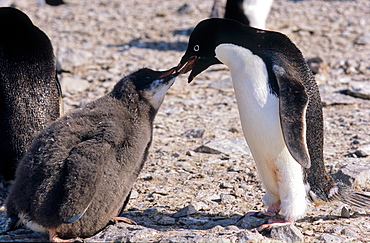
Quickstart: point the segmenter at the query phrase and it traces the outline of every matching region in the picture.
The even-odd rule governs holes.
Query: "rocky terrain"
[[[155,121],[154,136],[149,158],[135,185],[131,199],[123,215],[136,221],[138,225],[129,225],[122,223],[111,225],[97,235],[84,240],[88,242],[108,241],[121,242],[154,241],[159,242],[244,242],[269,241],[370,242],[370,210],[349,207],[341,203],[328,205],[310,206],[306,216],[290,227],[285,227],[262,234],[256,230],[267,219],[253,216],[243,216],[248,212],[266,210],[262,202],[264,191],[258,178],[254,162],[244,140],[239,120],[237,106],[227,68],[222,65],[217,65],[198,76],[191,84],[187,84],[187,75],[180,75],[168,93]],[[186,48],[188,37],[193,27],[201,20],[209,16],[213,0],[195,1],[123,0],[66,0],[68,4],[56,7],[36,5],[36,1],[16,0],[15,5],[29,15],[35,25],[44,31],[52,41],[59,65],[65,113],[103,95],[110,90],[119,79],[142,67],[164,70],[177,65]],[[275,0],[267,21],[267,28],[285,33],[301,50],[315,72],[320,88],[324,106],[325,132],[325,156],[327,170],[335,176],[352,183],[356,190],[370,192],[370,71],[370,0],[340,1],[301,1]],[[47,236],[23,228],[0,237],[0,241],[47,241]],[[1,221],[5,221],[5,212],[2,206]],[[1,201],[5,201],[3,189]]]

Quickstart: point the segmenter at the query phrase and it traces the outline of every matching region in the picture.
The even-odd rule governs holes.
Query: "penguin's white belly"
[[[216,57],[222,62],[229,67],[232,76],[233,84],[238,105],[243,132],[256,164],[259,176],[267,192],[264,198],[265,203],[269,206],[275,203],[281,203],[281,210],[282,214],[286,215],[288,220],[294,220],[300,217],[305,213],[306,198],[302,168],[298,162],[292,157],[285,143],[281,129],[279,111],[279,98],[271,92],[268,83],[268,75],[266,67],[262,59],[252,53],[247,49],[231,44],[221,44],[216,49]]]

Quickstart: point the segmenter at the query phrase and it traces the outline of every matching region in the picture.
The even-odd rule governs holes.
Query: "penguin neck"
[[[268,74],[266,66],[262,58],[252,53],[249,49],[233,44],[221,44],[215,48],[216,58],[228,67],[231,73],[234,88],[236,97],[239,103],[252,107],[263,107],[268,103],[272,93],[268,81]],[[246,102],[249,104],[244,104]]]

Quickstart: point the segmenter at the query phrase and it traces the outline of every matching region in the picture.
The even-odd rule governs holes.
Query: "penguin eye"
[[[199,51],[199,45],[195,45],[193,49],[195,50],[193,51],[197,51],[195,52]]]
[[[151,81],[151,78],[147,76],[143,78],[143,82],[147,83]]]

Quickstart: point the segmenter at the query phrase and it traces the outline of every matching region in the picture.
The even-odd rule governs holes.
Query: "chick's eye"
[[[147,83],[151,81],[151,78],[149,77],[144,77],[143,80],[143,82]]]
[[[193,49],[195,50],[193,51],[197,51],[195,52],[199,51],[199,45],[195,45]]]

